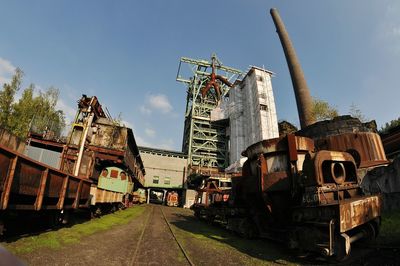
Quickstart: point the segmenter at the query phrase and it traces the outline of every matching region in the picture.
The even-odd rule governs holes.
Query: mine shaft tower
[[[227,167],[229,162],[228,145],[228,140],[225,130],[225,125],[211,121],[211,111],[217,107],[220,102],[226,100],[227,95],[229,90],[232,86],[232,82],[236,81],[241,75],[241,71],[230,67],[224,66],[214,53],[211,58],[211,62],[204,60],[198,60],[181,57],[177,75],[177,81],[187,84],[187,101],[185,115],[184,130],[182,147],[182,151],[188,155],[189,174],[193,172],[215,171]],[[184,77],[184,65],[189,67],[189,77]]]

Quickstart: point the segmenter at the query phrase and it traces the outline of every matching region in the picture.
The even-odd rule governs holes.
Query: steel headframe
[[[221,101],[224,101],[228,95],[231,84],[242,76],[242,71],[230,67],[224,66],[214,53],[211,57],[211,61],[199,60],[183,57],[180,60],[177,76],[176,80],[187,84],[187,101],[185,115],[185,121],[183,138],[182,151],[188,155],[188,162],[189,168],[193,167],[210,169],[211,168],[223,168],[227,167],[228,159],[228,139],[225,133],[226,124],[211,122],[211,111],[215,109]],[[182,72],[185,64],[189,69],[189,77],[184,77]]]

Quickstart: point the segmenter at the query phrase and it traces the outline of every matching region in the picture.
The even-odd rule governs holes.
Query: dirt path
[[[146,218],[150,212],[150,208],[146,208],[143,214],[133,219],[128,224],[116,226],[109,230],[100,232],[82,239],[79,244],[68,245],[58,250],[46,249],[41,249],[32,253],[18,256],[29,265],[94,265],[98,266],[107,265],[131,265],[131,261],[136,245],[136,241],[140,235]]]
[[[133,258],[132,265],[189,265],[168,227],[162,213],[162,208],[167,209],[166,207],[155,205],[157,206],[151,206],[151,211],[147,225],[145,229],[138,249]]]
[[[285,246],[278,243],[260,239],[243,239],[217,226],[208,224],[195,218],[190,210],[156,205],[147,205],[143,213],[129,221],[126,225],[115,226],[108,230],[99,232],[87,237],[83,237],[79,243],[67,245],[58,250],[43,248],[19,257],[31,265],[136,265],[189,265],[173,236],[163,216],[163,212],[177,239],[194,265],[311,265],[331,265],[317,258],[302,259],[294,255]],[[394,254],[377,254],[369,252],[357,255],[355,251],[356,259],[345,262],[345,265],[373,265],[389,261],[388,265],[399,265],[397,259],[388,257]]]

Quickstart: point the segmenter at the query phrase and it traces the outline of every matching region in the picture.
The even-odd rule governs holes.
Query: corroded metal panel
[[[25,142],[19,139],[19,138],[12,134],[8,131],[2,128],[0,128],[0,145],[2,145],[6,147],[21,153],[24,151],[25,147]]]
[[[345,232],[358,226],[366,223],[380,216],[381,202],[380,196],[367,196],[359,198],[345,201],[340,203],[339,207],[340,217],[340,232]]]
[[[68,175],[58,170],[48,166],[0,145],[0,190],[1,196],[0,209],[29,209],[33,210],[50,209],[61,209],[74,207],[75,209],[80,204],[84,206],[89,197],[89,189],[86,187],[91,184],[91,181]]]
[[[93,132],[90,144],[95,146],[114,149],[119,150],[125,150],[127,147],[128,137],[127,128],[111,124],[104,118],[96,120],[95,124],[97,129]]]
[[[359,167],[363,168],[381,165],[388,163],[382,143],[380,136],[378,134],[369,132],[360,132],[358,133],[348,133],[332,136],[326,138],[324,148],[335,151],[346,151],[351,153],[355,158],[357,163],[359,163]]]
[[[91,205],[94,205],[100,203],[109,203],[122,202],[123,198],[123,193],[115,192],[103,189],[93,186],[90,189],[90,193],[92,196]]]
[[[285,136],[280,138],[265,140],[261,141],[250,146],[241,154],[244,156],[250,158],[257,156],[262,153],[284,152],[285,154],[288,150],[288,142]],[[314,143],[312,139],[305,137],[295,136],[291,143],[292,143],[293,147],[295,146],[296,150],[306,152],[314,150]]]

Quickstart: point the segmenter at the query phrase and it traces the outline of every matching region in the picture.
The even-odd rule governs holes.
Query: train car
[[[175,191],[169,191],[167,194],[166,202],[167,206],[173,207],[177,207],[179,204],[179,196],[177,192]]]
[[[62,220],[65,213],[71,210],[75,210],[81,208],[88,208],[90,204],[90,189],[92,184],[91,180],[68,174],[32,159],[16,151],[6,147],[0,144],[0,235],[2,234],[6,224],[10,217],[22,216],[26,218],[32,216],[45,215],[51,223],[56,223]]]
[[[84,95],[78,102],[78,111],[69,136],[67,143],[56,143],[46,139],[37,139],[41,145],[33,145],[35,136],[30,136],[29,146],[4,130],[0,131],[0,228],[0,235],[4,228],[4,224],[10,217],[22,215],[26,217],[33,216],[49,216],[51,220],[58,222],[64,220],[72,210],[90,208],[95,215],[121,208],[128,207],[133,199],[133,190],[143,186],[145,172],[132,130],[124,126],[119,125],[107,115],[104,112],[96,97],[88,97]],[[59,152],[47,153],[43,157],[43,152],[56,145]],[[45,157],[50,160],[39,162]],[[50,165],[45,162],[55,162]],[[20,154],[25,151],[26,155]]]
[[[141,204],[146,203],[147,199],[147,197],[146,190],[144,189],[140,188],[133,192],[133,201],[131,201],[135,204]]]
[[[145,171],[133,133],[131,129],[118,124],[105,113],[96,97],[88,97],[84,94],[78,103],[78,111],[70,134],[62,155],[61,166],[61,170],[68,173],[72,173],[83,178],[92,180],[91,195],[92,195],[91,206],[92,210],[97,214],[118,208],[128,207],[133,199],[133,191],[138,188],[143,187]]]

